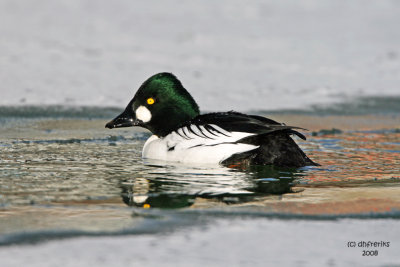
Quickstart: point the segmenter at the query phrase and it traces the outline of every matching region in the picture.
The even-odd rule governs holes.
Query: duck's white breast
[[[211,125],[215,130],[206,129],[202,126],[191,125],[191,131],[184,127],[162,138],[153,135],[147,140],[143,148],[142,155],[143,158],[189,163],[210,164],[217,164],[234,154],[249,151],[258,148],[258,146],[239,143],[233,143],[243,138],[255,134],[242,132],[228,132],[215,125]]]

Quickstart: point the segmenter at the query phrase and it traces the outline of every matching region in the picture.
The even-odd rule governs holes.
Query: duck
[[[301,149],[292,138],[294,135],[306,141],[306,137],[298,130],[306,130],[299,127],[289,126],[259,115],[249,115],[233,111],[200,114],[199,107],[191,95],[183,86],[176,76],[171,73],[165,72],[153,75],[142,84],[123,112],[105,125],[109,129],[125,127],[139,126],[148,129],[152,134],[144,144],[142,152],[142,159],[158,160],[165,162],[179,162],[185,164],[216,164],[229,167],[257,165],[272,165],[282,167],[299,167],[320,165],[310,159]]]

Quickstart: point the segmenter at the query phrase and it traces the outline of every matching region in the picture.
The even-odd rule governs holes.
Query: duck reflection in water
[[[279,195],[289,193],[294,193],[292,187],[301,176],[302,178],[304,170],[295,168],[287,168],[272,166],[252,166],[245,169],[238,169],[215,167],[189,167],[182,165],[171,165],[147,164],[148,170],[136,174],[135,177],[130,177],[126,179],[121,179],[120,187],[122,191],[121,195],[124,203],[130,206],[149,208],[181,208],[191,206],[201,200],[216,201],[227,204],[238,204],[253,201],[258,198],[270,195]]]

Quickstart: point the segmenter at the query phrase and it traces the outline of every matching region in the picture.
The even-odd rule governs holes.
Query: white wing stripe
[[[231,136],[231,133],[214,124],[210,124],[210,126],[214,128],[217,132],[217,133],[219,132],[223,135],[227,136]]]
[[[208,135],[205,133],[209,132],[203,125],[199,125],[201,126],[197,126],[201,129],[200,130],[203,134],[204,136],[205,134],[206,138],[215,139],[215,135],[214,137],[211,133]]]
[[[194,133],[196,135],[203,138],[207,138],[208,137],[203,134],[205,133],[202,133],[198,127],[198,126],[193,124],[193,125],[188,126],[190,127],[190,128]]]
[[[180,128],[176,131],[177,133],[180,137],[185,139],[188,140],[189,138],[185,136],[187,135],[183,132],[183,128]]]

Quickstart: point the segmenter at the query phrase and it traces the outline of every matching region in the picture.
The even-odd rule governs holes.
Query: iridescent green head
[[[134,97],[130,102],[123,113],[122,113],[113,120],[106,124],[106,128],[112,128],[136,126],[141,126],[149,129],[152,133],[161,137],[165,136],[187,121],[199,115],[199,110],[198,106],[192,97],[182,85],[180,81],[171,73],[158,73],[146,80],[140,87]]]

